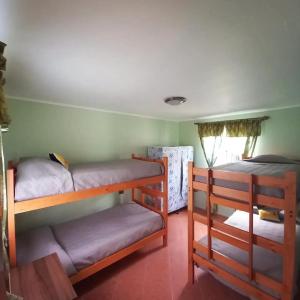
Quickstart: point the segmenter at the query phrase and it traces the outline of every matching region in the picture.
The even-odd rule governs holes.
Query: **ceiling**
[[[8,44],[5,54],[7,58],[6,89],[7,96],[137,114],[167,119],[185,120],[203,116],[248,110],[300,105],[300,0],[253,0],[249,1],[233,0],[153,0],[149,1],[135,0],[53,0],[49,1],[31,0],[0,0],[0,39]],[[189,101],[181,106],[174,107],[164,104],[163,99],[169,96],[185,96]]]

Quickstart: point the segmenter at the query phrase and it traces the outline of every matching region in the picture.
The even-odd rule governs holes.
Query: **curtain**
[[[218,157],[218,155],[222,147],[223,136],[225,127],[226,137],[245,137],[247,138],[245,143],[244,150],[242,154],[242,158],[247,158],[252,156],[256,145],[257,139],[261,134],[261,123],[269,117],[262,117],[260,118],[243,119],[235,120],[229,120],[225,121],[215,122],[198,123],[198,131],[202,148],[207,165],[210,169],[213,167]],[[206,145],[206,141],[209,139],[210,144],[210,148]]]
[[[224,129],[225,122],[208,122],[206,123],[198,123],[198,130],[199,136],[200,138],[207,137],[217,136],[221,136]]]
[[[6,45],[6,44],[0,41],[0,123],[2,126],[2,128],[4,128],[8,126],[10,122],[10,118],[7,112],[7,108],[6,101],[4,94],[4,90],[3,85],[4,87],[5,81],[4,76],[2,70],[3,72],[6,68],[6,60],[3,55],[4,49]]]
[[[260,136],[261,132],[261,123],[263,120],[263,118],[259,118],[257,119],[248,119],[236,120],[228,121],[225,123],[226,131],[226,135],[230,137],[243,137],[256,136]]]
[[[198,126],[198,131],[202,148],[203,150],[204,156],[208,167],[211,168],[213,167],[218,157],[218,154],[221,148],[222,142],[222,134],[224,130],[224,122],[211,122],[209,123],[199,123]],[[213,143],[212,147],[209,147],[212,149],[208,149],[205,144],[206,144],[206,139],[213,139]]]
[[[201,145],[203,150],[204,156],[208,167],[211,168],[214,166],[218,157],[218,155],[222,145],[222,135],[218,136],[210,137],[204,137],[200,138]],[[209,150],[206,144],[207,140],[208,139],[213,139],[212,148],[211,146]]]

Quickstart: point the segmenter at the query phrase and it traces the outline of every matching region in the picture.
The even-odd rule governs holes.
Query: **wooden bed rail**
[[[93,197],[115,192],[131,189],[134,195],[134,189],[140,189],[143,195],[147,194],[153,197],[161,197],[163,201],[162,209],[160,210],[141,202],[136,202],[139,204],[160,214],[163,218],[164,224],[164,228],[149,237],[137,242],[113,255],[105,259],[105,263],[101,261],[81,271],[72,278],[72,282],[76,282],[101,269],[109,262],[113,262],[142,247],[149,241],[160,236],[162,237],[164,246],[167,246],[168,234],[168,158],[165,157],[161,160],[156,160],[139,157],[132,155],[132,159],[135,159],[159,163],[164,167],[164,174],[156,176],[143,178],[125,182],[102,186],[98,188],[94,188],[78,191],[26,200],[26,201],[15,202],[15,197],[14,193],[15,185],[15,171],[14,164],[10,161],[8,166],[7,175],[8,212],[8,235],[9,255],[10,263],[12,267],[16,266],[16,245],[15,216],[18,214],[74,202],[85,200]],[[164,191],[155,190],[148,187],[157,184],[162,184]]]
[[[167,228],[168,226],[168,176],[166,176],[168,173],[168,158],[163,156],[162,160],[138,157],[132,154],[132,159],[137,159],[145,161],[149,161],[159,163],[163,166],[164,172],[164,179],[159,183],[162,183],[161,190],[156,189],[152,189],[146,186],[139,186],[135,188],[132,188],[132,201],[133,201],[145,207],[158,213],[163,217],[164,223],[164,227]],[[159,208],[153,206],[145,203],[145,196],[150,196],[153,200],[158,199],[162,199],[162,203],[159,203]],[[168,236],[167,230],[163,240],[164,246],[167,246]],[[140,193],[140,199],[137,199],[135,190],[138,190]]]
[[[194,264],[202,265],[232,284],[259,299],[276,299],[269,294],[252,284],[253,282],[270,289],[279,294],[283,300],[292,299],[293,294],[294,282],[296,223],[296,174],[288,171],[282,178],[269,176],[259,176],[245,173],[214,170],[194,167],[190,161],[188,177],[189,182],[188,203],[188,273],[190,282],[194,282]],[[258,204],[283,210],[285,211],[284,220],[284,239],[282,243],[268,239],[253,232],[253,206]],[[256,245],[279,254],[283,257],[283,278],[280,282],[255,270],[253,266],[253,245]],[[248,231],[223,223],[211,210],[212,204],[216,204],[247,212],[249,217],[249,224]],[[248,253],[248,265],[244,265],[212,248],[212,237],[221,240]],[[259,194],[253,190],[255,186],[272,187],[283,190],[284,198],[276,198]],[[194,227],[195,221],[207,226],[207,245],[202,244],[195,240]],[[215,179],[219,179],[242,183],[247,186],[246,191],[215,185]],[[194,194],[198,191],[206,192],[206,210],[200,209],[194,206]],[[220,264],[247,277],[249,281],[243,280],[224,269]],[[198,255],[202,252],[204,257]]]

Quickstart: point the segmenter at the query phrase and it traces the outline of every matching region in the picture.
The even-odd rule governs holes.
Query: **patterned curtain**
[[[260,119],[248,119],[236,120],[228,121],[225,123],[226,131],[226,135],[230,137],[243,137],[256,136],[260,136],[261,134],[261,122],[264,120],[259,118]]]
[[[252,156],[256,145],[257,139],[261,134],[261,123],[269,117],[260,117],[262,118],[243,119],[235,120],[231,120],[216,122],[198,123],[198,131],[200,139],[201,144],[206,162],[209,168],[213,167],[218,157],[218,154],[221,148],[222,144],[222,135],[225,127],[226,129],[226,137],[247,137],[242,157],[247,158]],[[205,145],[205,141],[207,137],[213,138],[213,147],[210,147],[209,152],[207,147]]]
[[[247,119],[227,121],[225,125],[226,129],[226,135],[230,137],[247,137],[245,145],[243,154],[242,155],[243,158],[247,158],[252,157],[256,144],[258,136],[262,135],[261,134],[261,123],[269,117],[263,117],[261,118]]]
[[[2,128],[4,128],[8,126],[10,122],[10,118],[7,112],[7,108],[6,101],[4,94],[4,89],[3,87],[5,83],[5,79],[2,70],[3,72],[6,68],[6,60],[3,55],[4,49],[6,45],[6,44],[0,41],[0,123],[2,126]]]
[[[225,122],[209,122],[205,123],[198,123],[198,130],[199,136],[200,138],[207,137],[217,136],[221,136],[224,129]]]
[[[211,122],[209,123],[199,123],[198,126],[198,131],[202,148],[203,150],[204,156],[208,167],[211,168],[213,167],[218,157],[218,154],[220,150],[222,143],[222,134],[224,130],[224,122]],[[209,152],[206,146],[205,148],[205,142],[206,138],[213,138],[213,146],[212,148]]]

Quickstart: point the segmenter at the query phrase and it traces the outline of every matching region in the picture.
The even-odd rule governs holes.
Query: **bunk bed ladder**
[[[193,217],[194,203],[194,191],[193,187],[189,184],[188,189],[188,279],[190,283],[194,283],[194,263],[193,259],[194,249],[193,245],[194,239],[194,221]],[[191,160],[188,164],[188,183],[193,182],[194,178],[193,172],[193,168],[194,164]]]
[[[288,171],[285,175],[285,180],[284,203],[285,208],[284,223],[284,237],[283,276],[283,287],[284,291],[282,295],[282,300],[289,300],[293,298],[293,294],[294,280],[293,280],[295,269],[295,251],[296,243],[295,245],[296,231],[296,214],[295,216],[296,208],[296,174]]]
[[[213,184],[212,181],[212,171],[213,170],[209,169],[207,171],[207,199],[206,203],[207,217],[207,235],[208,255],[208,259],[211,260],[212,258],[212,246],[211,229],[212,225],[211,220],[211,201],[210,197],[212,189],[211,186]]]
[[[249,234],[249,242],[248,240],[249,245],[248,252],[249,261],[248,265],[249,271],[248,277],[251,282],[254,278],[253,263],[253,200],[254,196],[253,191],[253,175],[251,174],[250,173],[249,178],[248,192],[249,194],[249,228],[248,226]]]

